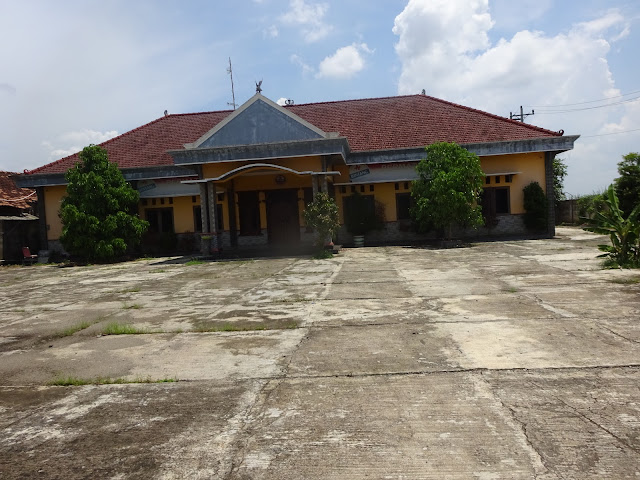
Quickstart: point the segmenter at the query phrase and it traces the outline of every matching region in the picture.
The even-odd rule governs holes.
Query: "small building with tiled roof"
[[[410,182],[416,178],[415,165],[425,157],[424,147],[436,142],[455,142],[479,156],[485,176],[483,207],[491,228],[482,228],[473,235],[527,234],[523,224],[523,187],[535,180],[546,190],[549,201],[549,237],[554,234],[553,217],[552,162],[556,154],[572,149],[577,136],[569,136],[424,95],[415,95],[280,106],[258,92],[237,110],[167,115],[101,144],[140,195],[140,215],[151,223],[147,243],[157,241],[160,236],[177,235],[186,248],[200,244],[200,237],[211,238],[214,247],[277,246],[291,247],[311,242],[313,235],[305,228],[302,212],[317,190],[330,193],[340,208],[340,220],[345,224],[345,208],[355,191],[370,199],[385,226],[367,236],[372,243],[417,241],[425,237],[412,232],[409,215]],[[35,188],[42,203],[42,240],[55,246],[62,230],[58,215],[59,203],[65,192],[64,173],[78,161],[77,153],[19,176],[20,186]],[[337,240],[348,244],[352,238],[343,227]]]
[[[0,171],[0,263],[8,261],[17,262],[22,260],[22,247],[26,246],[38,251],[39,244],[38,239],[38,218],[34,215],[37,198],[35,189],[21,188],[16,185],[14,178],[18,173]]]

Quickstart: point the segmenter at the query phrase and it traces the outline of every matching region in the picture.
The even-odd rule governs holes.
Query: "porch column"
[[[201,252],[204,256],[209,253],[209,240],[204,240],[203,235],[209,232],[209,223],[208,206],[207,183],[199,183],[200,195],[201,216],[202,226],[201,245]]]
[[[259,203],[260,228],[262,229],[268,227],[267,223],[268,221],[267,216],[266,193],[263,191],[259,191],[259,197],[258,195]]]
[[[230,241],[231,247],[235,248],[238,246],[237,231],[236,208],[235,188],[234,184],[234,180],[230,180],[227,191],[228,197],[229,222],[230,234]]]
[[[546,192],[548,207],[548,220],[547,231],[549,238],[553,238],[555,235],[555,201],[553,175],[553,163],[556,153],[554,152],[545,152],[545,162]]]
[[[311,175],[311,179],[313,194],[313,198],[315,199],[317,195],[318,191],[317,177],[315,175]]]
[[[328,194],[328,190],[327,175],[322,175],[320,178],[322,191],[323,193]],[[323,155],[322,160],[322,171],[325,172],[327,171],[328,163],[327,157]]]
[[[213,235],[211,242],[211,248],[213,251],[217,251],[219,244],[217,236],[217,198],[215,184],[212,182],[207,182],[208,207],[209,223],[209,232]]]

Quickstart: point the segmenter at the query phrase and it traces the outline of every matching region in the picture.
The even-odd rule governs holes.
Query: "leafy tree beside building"
[[[139,244],[142,235],[148,226],[148,222],[142,220],[134,213],[139,199],[138,193],[125,180],[116,164],[109,161],[106,150],[98,146],[92,145],[87,147],[79,154],[80,162],[66,173],[67,189],[67,196],[63,198],[60,214],[63,226],[62,234],[60,239],[65,249],[70,253],[86,259],[103,261],[112,259],[125,253],[129,247]]]
[[[628,216],[636,206],[640,204],[640,153],[631,152],[623,156],[623,161],[618,163],[618,170],[620,177],[615,180],[615,188],[617,196],[619,200],[620,209]]]
[[[425,231],[433,228],[444,229],[447,239],[451,239],[453,224],[468,227],[475,227],[483,225],[482,211],[480,200],[484,176],[478,156],[454,143],[439,142],[426,147],[427,158],[420,161],[416,168],[418,179],[413,182],[411,194],[414,201],[411,214],[419,230]]]

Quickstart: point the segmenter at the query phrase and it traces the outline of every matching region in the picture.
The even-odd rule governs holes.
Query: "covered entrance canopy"
[[[222,191],[232,200],[227,202],[229,223],[229,240],[232,247],[238,246],[238,234],[248,237],[266,235],[266,239],[252,240],[258,243],[279,244],[296,244],[300,239],[300,217],[308,191],[314,196],[319,191],[329,192],[329,185],[340,172],[333,170],[336,165],[344,165],[349,151],[347,139],[321,130],[263,96],[258,92],[247,103],[195,142],[184,145],[184,149],[170,151],[176,165],[197,167],[199,178],[181,181],[187,185],[199,185],[203,235],[202,252],[218,248],[221,244],[218,234],[218,192]]]

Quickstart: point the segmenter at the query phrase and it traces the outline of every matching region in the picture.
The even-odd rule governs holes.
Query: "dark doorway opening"
[[[298,194],[297,189],[289,189],[285,190],[266,191],[267,222],[268,238],[270,244],[279,246],[284,245],[297,245],[300,240],[300,229],[298,205]]]

